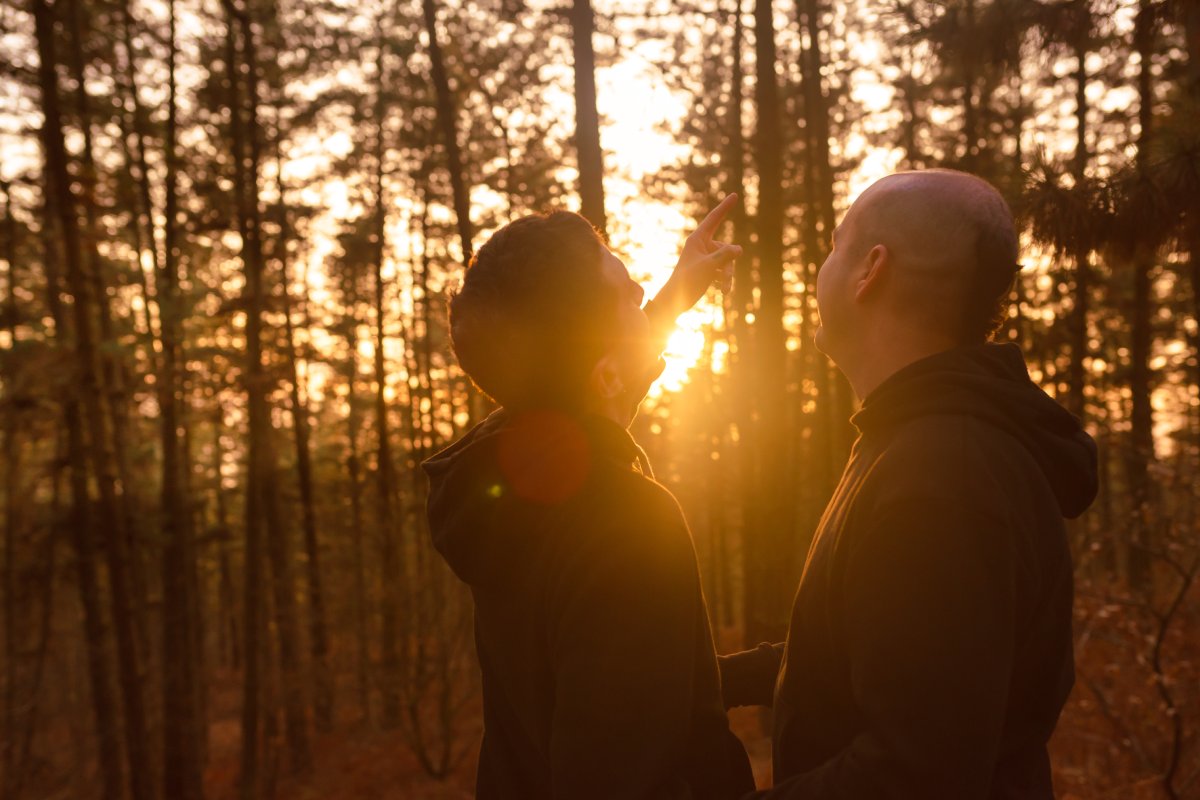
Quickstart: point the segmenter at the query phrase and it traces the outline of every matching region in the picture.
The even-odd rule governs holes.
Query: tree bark
[[[56,71],[57,63],[54,12],[45,0],[33,0],[32,6],[39,59],[38,75],[44,118],[41,134],[45,155],[48,191],[53,192],[65,259],[67,287],[74,297],[73,310],[75,349],[79,366],[78,394],[86,427],[88,456],[100,494],[98,521],[107,557],[124,716],[126,751],[134,800],[150,800],[153,796],[141,672],[129,590],[128,562],[121,516],[122,492],[113,451],[104,374],[93,331],[95,303],[84,269],[81,238],[65,147]]]
[[[435,88],[438,122],[446,152],[457,229],[463,254],[462,264],[469,265],[472,255],[472,231],[469,193],[461,151],[458,141],[457,114],[444,62],[444,57],[437,30],[435,0],[422,0],[423,15],[428,38],[432,80]]]
[[[347,342],[349,350],[347,376],[347,436],[348,440],[347,475],[350,485],[350,502],[354,572],[354,618],[355,624],[357,689],[363,722],[371,722],[369,624],[370,613],[366,589],[367,582],[363,528],[361,464],[358,442],[360,423],[357,407],[356,388],[358,368],[358,360],[357,274],[348,280],[353,288],[347,294],[347,306],[350,310],[351,318]]]
[[[301,504],[306,563],[305,575],[310,602],[309,614],[310,652],[314,677],[314,716],[318,730],[325,732],[332,728],[334,682],[330,667],[325,605],[320,566],[320,553],[315,506],[314,480],[311,459],[309,415],[306,399],[301,393],[288,267],[287,243],[291,231],[285,199],[285,188],[280,177],[278,214],[281,231],[278,250],[280,262],[287,359],[290,379],[290,394],[297,472]],[[282,175],[282,160],[277,158],[277,174]]]
[[[230,61],[231,115],[239,225],[242,235],[242,258],[246,273],[246,335],[248,363],[246,381],[249,430],[249,471],[247,509],[247,560],[254,560],[264,553],[269,561],[274,616],[278,635],[285,731],[291,772],[306,771],[311,765],[311,751],[307,729],[303,685],[299,674],[297,622],[287,532],[283,522],[278,489],[278,475],[268,397],[270,379],[265,370],[262,334],[264,256],[262,242],[258,180],[261,149],[258,122],[258,70],[255,31],[248,10],[238,8],[232,0],[223,0],[230,31],[227,47]],[[257,788],[258,759],[248,751],[256,746],[248,741],[243,745],[244,775],[241,791],[252,795]],[[250,585],[251,580],[261,580],[261,566],[247,567],[247,615],[262,613],[259,589]],[[249,624],[246,651],[248,669],[252,659],[261,658],[263,623]],[[257,674],[252,688],[247,678],[246,705],[255,705],[260,699],[250,693],[261,689]],[[241,103],[237,77],[239,60],[244,66],[246,101]],[[252,718],[244,718],[245,737],[257,736],[257,711]],[[261,524],[266,539],[255,533],[251,542],[251,531]],[[241,44],[241,59],[236,48],[235,21]]]
[[[12,371],[4,370],[3,380],[9,400],[4,411],[4,486],[3,585],[0,589],[3,593],[4,669],[4,742],[0,786],[5,796],[16,797],[19,780],[15,777],[18,761],[15,756],[17,704],[19,690],[16,665],[20,646],[18,641],[17,554],[18,529],[23,527],[18,504],[21,479],[21,448],[18,439],[19,415],[10,390],[14,376]],[[12,215],[11,184],[0,179],[0,189],[4,196],[3,214],[4,254],[6,265],[6,300],[0,316],[5,331],[8,335],[8,348],[12,351],[17,345],[16,269],[17,259],[17,227]]]
[[[809,301],[815,298],[816,274],[827,256],[836,220],[834,201],[834,176],[830,148],[829,102],[822,77],[825,60],[822,44],[822,4],[817,0],[797,0],[797,17],[800,29],[804,133],[804,194],[807,206],[802,217],[802,236],[804,257],[805,321],[814,310]],[[803,352],[811,356],[808,366],[818,397],[819,419],[812,423],[812,446],[807,460],[813,475],[809,505],[812,514],[804,522],[803,536],[809,536],[831,494],[849,448],[850,439],[851,391],[840,371],[832,370],[827,357],[816,351],[806,334],[800,344]],[[796,553],[806,552],[806,542],[799,542]]]
[[[787,351],[784,319],[783,240],[783,158],[774,20],[771,0],[755,0],[755,29],[757,126],[754,139],[759,192],[756,213],[759,303],[754,329],[758,431],[757,443],[759,492],[756,498],[758,528],[746,531],[746,641],[778,641],[785,630],[788,592],[787,559],[779,556],[792,548],[793,515],[788,480],[788,452],[792,436],[786,425]]]
[[[113,670],[106,641],[101,582],[102,575],[93,516],[88,513],[91,500],[88,489],[89,464],[83,426],[83,419],[77,395],[73,393],[63,398],[63,420],[67,444],[67,461],[71,499],[67,528],[75,555],[75,567],[82,610],[85,647],[100,766],[101,792],[104,800],[120,800],[125,797],[122,773],[122,747],[118,706],[112,675]],[[43,232],[43,267],[46,278],[47,307],[54,324],[55,339],[65,351],[69,346],[71,322],[62,306],[57,247],[54,231],[59,217],[55,193],[46,187]]]
[[[1086,364],[1090,349],[1088,327],[1091,285],[1090,251],[1082,246],[1077,246],[1072,254],[1075,267],[1075,280],[1072,288],[1073,304],[1069,319],[1070,333],[1070,351],[1068,409],[1078,417],[1083,418],[1085,414]],[[1076,62],[1075,79],[1075,112],[1077,132],[1072,168],[1076,192],[1083,193],[1086,189],[1088,161],[1087,132],[1088,102],[1086,92],[1088,81],[1086,63],[1092,20],[1088,0],[1077,0],[1072,10],[1079,18],[1071,20],[1074,35],[1072,45]]]
[[[165,180],[164,230],[165,236],[164,258],[158,282],[161,340],[160,373],[156,382],[160,416],[162,561],[164,591],[162,600],[163,672],[163,783],[164,797],[197,800],[203,795],[197,700],[197,662],[200,655],[194,651],[196,621],[193,616],[194,552],[190,513],[184,478],[185,459],[180,437],[178,358],[182,312],[178,290],[178,240],[177,153],[176,17],[174,0],[169,0],[167,119],[164,138]]]
[[[156,276],[160,273],[160,260],[153,212],[154,208],[150,183],[150,173],[146,155],[146,141],[149,137],[146,113],[138,93],[136,53],[133,42],[134,20],[129,0],[122,3],[122,43],[126,56],[124,67],[126,83],[133,107],[131,116],[133,145],[130,162],[136,169],[138,203],[134,211],[136,218],[135,230],[138,247],[137,273],[146,304],[146,325],[148,334],[152,339],[156,337],[149,307],[158,300],[151,291],[141,261],[141,253],[146,252],[150,257],[152,274]],[[152,364],[156,357],[153,348],[149,348],[148,356]]]
[[[74,83],[74,94],[82,141],[80,160],[81,205],[84,213],[84,224],[81,231],[86,276],[94,301],[100,350],[114,353],[101,359],[102,383],[107,389],[106,408],[112,432],[112,447],[116,473],[122,487],[119,497],[124,552],[128,555],[129,592],[134,628],[141,653],[148,657],[151,651],[146,609],[147,599],[146,563],[139,544],[145,539],[141,524],[131,463],[124,443],[129,441],[129,393],[126,387],[126,362],[119,356],[104,272],[104,264],[97,247],[99,240],[95,198],[97,170],[94,158],[91,100],[87,91],[84,64],[85,43],[79,0],[67,0],[66,9],[70,35],[69,67]],[[144,681],[149,677],[146,673],[148,665],[143,661],[141,667]]]
[[[735,427],[740,523],[744,576],[749,576],[758,566],[750,562],[750,556],[757,553],[754,538],[763,536],[758,500],[758,431],[756,415],[754,376],[754,325],[756,272],[749,218],[745,206],[745,174],[746,152],[743,109],[745,81],[743,58],[745,35],[742,0],[733,0],[729,100],[727,112],[725,151],[722,158],[726,166],[726,193],[736,193],[743,199],[730,212],[734,243],[743,246],[743,256],[736,261],[734,281],[727,317],[733,342],[730,365],[730,389]],[[757,607],[755,592],[743,579],[742,605],[744,618],[749,619]],[[758,643],[749,641],[749,632],[744,628],[747,647]]]
[[[395,500],[396,488],[386,395],[385,342],[385,314],[383,268],[386,251],[386,214],[384,200],[384,182],[386,147],[384,139],[386,111],[384,94],[385,68],[383,42],[380,40],[375,73],[378,80],[375,114],[375,143],[374,206],[372,224],[375,333],[374,349],[375,407],[377,443],[376,485],[378,500],[380,542],[381,660],[382,724],[390,729],[400,724],[402,711],[400,681],[404,666],[400,658],[399,641],[403,633],[400,628],[402,602],[399,588],[405,579],[400,550],[401,534]]]
[[[247,445],[244,564],[243,569],[244,666],[241,717],[241,770],[239,780],[240,800],[254,800],[262,794],[262,681],[265,614],[262,584],[264,570],[263,517],[267,458],[264,452],[265,429],[269,424],[265,398],[261,342],[261,249],[256,221],[257,190],[252,201],[248,200],[247,171],[240,92],[238,32],[238,11],[231,0],[223,0],[226,19],[226,78],[228,85],[235,207],[241,240],[241,258],[246,279],[244,294],[247,306],[245,388],[247,395],[249,438]]]
[[[599,133],[599,117],[596,104],[595,61],[593,45],[594,15],[590,0],[572,0],[570,15],[572,37],[576,127],[575,138],[578,162],[581,214],[603,233],[607,230],[603,182],[603,159]]]
[[[977,55],[973,49],[976,45],[977,32],[975,0],[965,0],[964,15],[964,42],[966,46],[960,49],[963,67],[963,84],[962,89],[964,156],[962,161],[964,170],[972,172],[978,170],[978,156],[980,143],[977,100],[977,83],[975,71],[975,59]]]
[[[1144,588],[1149,584],[1152,484],[1150,473],[1154,460],[1152,392],[1153,388],[1149,363],[1153,346],[1153,288],[1150,273],[1154,264],[1153,246],[1140,243],[1136,246],[1132,266],[1133,285],[1129,375],[1131,440],[1129,464],[1129,474],[1134,520],[1129,552],[1129,579],[1134,586]],[[1134,45],[1141,59],[1137,81],[1140,130],[1136,168],[1145,181],[1153,130],[1153,81],[1151,70],[1155,32],[1155,8],[1152,0],[1140,0],[1138,13],[1135,20]]]

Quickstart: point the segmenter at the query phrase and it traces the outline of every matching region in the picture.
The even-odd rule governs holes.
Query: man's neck
[[[599,416],[611,420],[624,429],[628,429],[632,422],[633,416],[629,412],[627,402],[622,402],[621,398],[608,398],[601,400],[597,400],[584,410]]]
[[[838,363],[861,402],[890,377],[911,364],[955,347],[952,341],[939,339],[919,342],[910,342],[902,340],[891,341],[888,345],[868,348],[861,354],[861,358],[852,359],[845,365]]]

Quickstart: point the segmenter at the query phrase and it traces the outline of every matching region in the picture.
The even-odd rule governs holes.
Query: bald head
[[[855,203],[847,218],[856,251],[865,252],[876,245],[884,245],[892,257],[894,298],[899,307],[916,316],[915,321],[937,327],[941,332],[962,343],[985,340],[1003,319],[1005,300],[1017,270],[1017,237],[1011,212],[999,192],[983,179],[964,173],[942,169],[894,174],[874,183]]]

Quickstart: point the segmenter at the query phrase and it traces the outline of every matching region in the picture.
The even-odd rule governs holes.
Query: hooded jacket
[[[730,731],[723,706],[716,658],[691,537],[674,497],[652,479],[643,453],[625,430],[605,418],[538,411],[514,415],[502,409],[424,465],[432,486],[427,511],[435,546],[474,595],[476,649],[482,673],[484,730],[477,777],[477,798],[512,800],[615,798],[735,798],[755,788],[745,751]]]
[[[1075,518],[1089,506],[1097,491],[1096,448],[1076,419],[1032,383],[1016,346],[991,344],[952,350],[921,360],[897,372],[871,393],[852,420],[859,432],[848,465],[817,529],[795,597],[786,645],[766,646],[722,659],[728,704],[774,703],[774,788],[758,796],[780,799],[1038,800],[1054,797],[1046,746],[1073,683],[1072,635],[1072,568],[1063,518]]]

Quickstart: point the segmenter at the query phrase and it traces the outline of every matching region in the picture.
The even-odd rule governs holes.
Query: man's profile
[[[754,788],[745,751],[729,729],[693,544],[677,503],[653,478],[645,456],[626,430],[657,371],[658,353],[674,318],[726,272],[739,250],[711,239],[734,198],[727,198],[689,239],[676,272],[650,308],[642,309],[642,290],[585,219],[568,211],[522,218],[497,231],[477,252],[451,305],[451,336],[462,367],[502,408],[424,466],[432,484],[428,510],[435,546],[474,595],[477,651],[482,673],[485,729],[477,777],[478,798],[735,798]]]
[[[998,192],[980,178],[948,170],[891,175],[870,187],[852,206],[834,234],[833,250],[818,274],[819,346],[843,371],[864,405],[852,420],[860,435],[812,542],[793,606],[787,641],[721,659],[728,705],[773,704],[774,788],[760,794],[771,799],[1040,800],[1054,797],[1046,746],[1073,682],[1072,639],[1072,568],[1063,519],[1080,515],[1097,491],[1096,447],[1074,418],[1031,382],[1017,346],[988,342],[1003,320],[1017,270],[1017,237],[1011,213]]]

